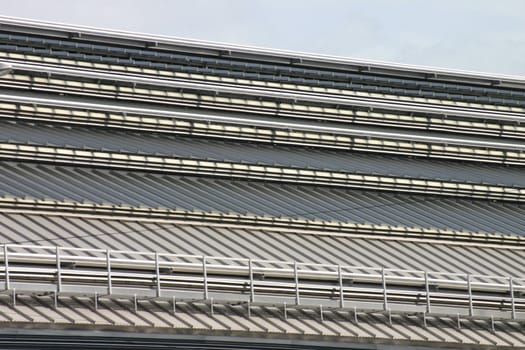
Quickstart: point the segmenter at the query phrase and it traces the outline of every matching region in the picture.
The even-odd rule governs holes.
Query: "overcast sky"
[[[0,14],[11,16],[190,38],[343,56],[359,58],[525,76],[525,0],[183,0],[0,0]]]

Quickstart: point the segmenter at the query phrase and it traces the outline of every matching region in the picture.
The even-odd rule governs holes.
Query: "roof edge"
[[[426,79],[457,81],[484,84],[525,88],[525,76],[519,76],[451,69],[362,59],[349,58],[345,57],[286,50],[272,49],[261,47],[191,39],[126,31],[67,24],[5,16],[0,16],[0,27],[8,27],[17,28],[22,31],[24,27],[51,32],[73,34],[68,36],[76,38],[90,36],[118,39],[139,42],[143,42],[145,47],[160,47],[164,45],[182,47],[195,50],[209,50],[208,54],[215,54],[222,57],[248,57],[286,62],[300,65],[330,67],[328,66],[352,67],[356,70],[386,74],[400,75],[404,74]]]

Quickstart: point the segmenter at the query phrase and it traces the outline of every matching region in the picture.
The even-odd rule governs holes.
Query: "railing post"
[[[429,284],[428,273],[426,270],[424,273],[425,284],[426,298],[426,313],[431,313],[431,306],[430,291]]]
[[[296,305],[301,305],[301,295],[306,299],[302,299],[303,306],[308,299],[307,295],[311,292],[304,290],[305,286],[300,285],[300,278],[306,281],[306,275],[310,269],[309,265],[300,263],[294,260],[284,263],[280,266],[278,271],[285,272],[288,277],[287,290],[288,299],[284,299],[290,304],[291,296],[295,294],[295,301]],[[478,300],[478,295],[474,296],[474,292],[488,284],[489,283],[483,281],[483,276],[479,276],[471,273],[465,273],[457,276],[454,280],[462,287],[467,287],[468,301],[469,317],[473,317],[479,314],[480,309],[475,309],[474,302],[474,297]],[[515,291],[520,286],[519,281],[515,282],[512,276],[507,277],[500,277],[500,283],[499,287],[503,295],[502,302],[510,304],[511,318],[514,320],[520,317],[519,290]],[[55,246],[56,278],[55,276],[56,290],[53,292],[55,297],[55,304],[59,305],[59,298],[62,293],[70,288],[72,283],[68,278],[70,269],[65,267],[63,272],[61,265],[62,255],[62,247]],[[424,277],[424,285],[426,296],[426,309],[423,315],[423,323],[427,322],[427,318],[432,312],[431,298],[441,294],[432,289],[431,283],[435,283],[439,278],[439,273],[434,273],[426,271],[419,271],[416,278],[410,279],[410,283],[414,282],[419,283],[419,288],[421,288],[421,277]],[[209,294],[209,280],[207,274],[207,256],[194,256],[192,259],[192,266],[198,270],[199,260],[197,259],[202,258],[203,289],[204,299],[208,302],[209,300],[212,310],[214,306],[213,300],[215,288],[214,277],[215,268],[222,263],[216,262],[216,258],[211,257],[212,277],[212,294]],[[167,289],[162,291],[162,278],[166,279],[167,275],[161,275],[161,268],[160,264],[163,263],[162,269],[170,264],[168,256],[163,253],[156,252],[148,254],[149,267],[151,267],[151,258],[154,253],[155,272],[156,277],[153,276],[150,269],[149,277],[156,278],[156,297],[160,297],[164,294],[168,301],[171,293]],[[13,287],[17,287],[17,282],[21,281],[25,277],[17,275],[16,263],[14,266],[14,275],[15,280],[10,281],[10,256],[9,247],[13,250],[14,258],[13,262],[17,262],[18,246],[5,244],[3,247],[5,276],[5,289],[17,297]],[[351,274],[350,270],[343,271],[343,265],[332,265],[330,269],[332,276],[332,281],[338,283],[338,287],[335,283],[331,286],[331,294],[337,301],[337,288],[339,288],[339,303],[341,308],[345,308],[345,277],[349,277]],[[251,316],[251,306],[255,298],[255,279],[259,270],[263,269],[258,261],[254,266],[253,259],[242,259],[236,267],[235,272],[241,271],[241,273],[249,272],[249,313]],[[394,270],[390,270],[384,267],[380,267],[384,313],[390,313],[388,295],[388,271],[391,271],[392,284],[397,277],[405,276]],[[107,294],[112,296],[112,263],[111,250],[97,250],[97,261],[102,264],[102,272],[105,252],[107,274]],[[415,303],[419,310],[423,312],[423,291],[419,290]],[[64,252],[65,265],[75,260],[73,256],[68,253],[68,248],[64,248]],[[508,291],[511,296],[504,297],[505,282],[506,278],[508,281]],[[151,279],[148,289],[151,296],[155,285]],[[371,276],[379,277],[376,274],[380,268],[375,268],[369,272]],[[118,280],[119,275],[118,268],[119,264],[117,264],[117,292],[125,292],[120,290]],[[90,278],[90,270],[81,271],[86,278]],[[323,307],[326,308],[326,304],[317,303],[321,310],[321,314],[324,315]],[[244,297],[248,292],[246,282],[244,278]],[[337,266],[337,282],[333,280],[336,266]],[[62,273],[66,272],[66,282],[62,281]],[[381,289],[376,289],[377,292],[376,297],[381,297]],[[258,300],[262,301],[261,296],[262,292],[258,289]],[[289,278],[289,272],[293,273],[293,283]],[[116,251],[115,262],[119,262],[119,256]],[[98,299],[96,293],[95,307],[98,307]],[[464,291],[458,295],[464,300]],[[50,247],[46,250],[51,254],[53,247]],[[461,278],[465,278],[465,285],[461,286],[462,284]],[[458,317],[465,317],[466,313],[462,312]],[[163,254],[163,261],[160,261],[160,254]],[[458,327],[461,327],[461,318],[458,322]],[[292,264],[293,262],[293,272],[289,271]],[[173,306],[175,309],[175,300],[173,296]],[[505,318],[509,318],[508,309]],[[46,255],[48,257],[52,260],[52,255]],[[51,284],[53,280],[53,276],[51,275],[51,280]],[[25,279],[29,284],[31,280]],[[518,282],[518,287],[513,285]],[[105,284],[102,280],[102,288]],[[434,306],[436,306],[436,300],[434,300]],[[63,283],[67,283],[65,288]],[[300,272],[304,275],[299,276]],[[351,289],[349,286],[346,291]],[[392,299],[394,304],[397,303]],[[247,266],[243,265],[247,262]]]
[[[473,306],[473,299],[471,283],[471,275],[469,272],[467,275],[467,284],[469,300],[469,316],[471,316],[472,317],[474,313]]]
[[[160,273],[159,260],[159,256],[158,252],[155,252],[155,264],[156,278],[157,286],[156,295],[157,297],[161,297],[161,286]]]
[[[344,308],[344,296],[343,283],[342,272],[342,268],[340,264],[338,266],[338,277],[339,283],[340,301],[340,308]]]
[[[386,284],[386,280],[385,271],[384,267],[382,267],[381,272],[382,281],[383,291],[383,296],[384,310],[387,311],[388,309],[387,289]]]
[[[295,289],[295,293],[296,305],[300,305],[300,300],[299,283],[299,279],[297,262],[298,261],[294,261],[294,271]]]
[[[62,290],[61,271],[61,264],[60,249],[57,245],[56,247],[56,259],[57,279],[57,293],[60,293]]]
[[[9,290],[10,288],[10,276],[9,271],[8,252],[8,245],[6,244],[4,244],[4,259],[5,279],[5,290]]]
[[[106,250],[106,254],[107,274],[107,294],[110,295],[112,294],[112,281],[111,268],[111,264],[110,249]]]
[[[253,265],[251,257],[248,261],[249,272],[250,288],[250,303],[253,303],[255,298],[254,284],[253,273]]]
[[[204,256],[202,256],[203,283],[204,291],[204,300],[208,300],[208,285],[207,274],[206,257]]]

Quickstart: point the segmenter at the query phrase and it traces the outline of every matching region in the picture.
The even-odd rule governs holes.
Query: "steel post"
[[[107,277],[107,293],[108,295],[112,295],[112,280],[111,265],[111,261],[110,250],[106,250],[106,257]]]
[[[10,282],[9,265],[8,250],[8,246],[6,243],[4,246],[4,272],[5,278],[5,290],[9,290],[10,288]]]

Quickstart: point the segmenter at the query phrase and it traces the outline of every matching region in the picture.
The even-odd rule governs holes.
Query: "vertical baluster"
[[[8,250],[8,246],[6,243],[4,246],[4,259],[5,279],[5,290],[9,290],[10,288],[10,282],[9,263]]]
[[[160,271],[159,260],[159,256],[158,252],[155,252],[155,266],[156,278],[157,286],[156,295],[157,297],[161,297],[161,282]]]
[[[202,256],[202,264],[203,282],[203,290],[204,288],[203,294],[204,300],[208,300],[208,285],[207,274],[206,257],[204,256]]]
[[[343,282],[342,273],[342,269],[341,265],[338,265],[338,279],[339,283],[340,301],[340,308],[344,308],[344,297]]]
[[[467,285],[469,300],[469,316],[471,316],[472,317],[474,313],[473,304],[472,286],[470,285],[472,284],[471,280],[472,278],[470,273],[468,274],[467,275]]]
[[[295,289],[295,293],[296,305],[300,305],[300,298],[299,285],[299,281],[298,268],[297,261],[294,261],[294,271]]]
[[[60,293],[62,290],[62,285],[61,272],[62,274],[61,267],[61,262],[60,249],[57,245],[56,248],[56,259],[57,279],[57,293]]]
[[[388,310],[388,304],[387,289],[385,271],[384,266],[381,270],[382,283],[383,289],[383,306],[385,311]]]
[[[250,288],[250,303],[253,303],[255,298],[254,284],[253,273],[253,265],[251,257],[248,262],[249,266],[249,270]]]
[[[431,313],[431,302],[430,291],[429,282],[428,273],[426,270],[424,273],[425,284],[426,298],[426,313]]]
[[[111,266],[111,262],[110,249],[106,250],[106,255],[107,275],[107,293],[108,295],[112,295],[112,277]]]

